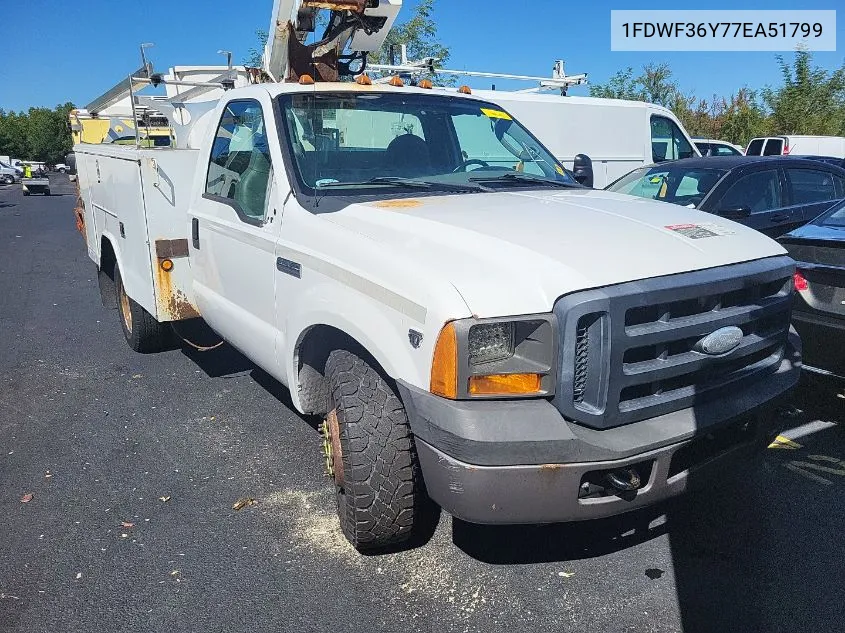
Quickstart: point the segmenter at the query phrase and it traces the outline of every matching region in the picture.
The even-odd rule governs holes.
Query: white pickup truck
[[[771,438],[775,403],[797,383],[801,343],[790,327],[794,264],[776,242],[751,229],[693,210],[581,187],[542,144],[497,104],[474,96],[417,87],[322,83],[256,85],[229,91],[217,103],[180,116],[175,149],[82,144],[75,146],[88,252],[98,267],[106,299],[113,280],[125,338],[137,352],[155,352],[168,345],[168,322],[201,317],[224,339],[289,388],[297,411],[325,417],[323,441],[343,532],[361,552],[390,547],[412,536],[439,505],[463,520],[480,523],[538,523],[589,519],[623,513],[683,492],[694,474],[749,454]],[[511,161],[492,165],[483,157],[504,155]]]

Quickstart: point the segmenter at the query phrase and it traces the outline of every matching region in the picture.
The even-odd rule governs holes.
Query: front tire
[[[114,280],[118,311],[123,332],[127,342],[134,351],[141,353],[155,353],[169,349],[169,330],[156,320],[141,306],[127,295],[119,268],[115,263],[114,272]]]
[[[393,388],[371,362],[354,352],[346,350],[335,350],[329,356],[325,367],[329,390],[329,414],[325,425],[327,462],[335,483],[340,524],[344,535],[360,553],[375,553],[391,549],[415,537],[426,538],[436,525],[438,510],[427,496],[404,406]]]

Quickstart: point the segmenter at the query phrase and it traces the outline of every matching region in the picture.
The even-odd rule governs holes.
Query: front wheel
[[[141,306],[127,295],[119,268],[116,264],[114,270],[114,281],[118,307],[122,329],[127,342],[132,349],[140,353],[153,353],[163,351],[169,348],[169,330],[156,320]]]
[[[361,553],[374,553],[390,549],[415,537],[424,538],[430,536],[436,526],[439,511],[426,494],[412,436],[404,407],[394,389],[363,355],[347,350],[335,350],[329,356],[326,366],[330,411],[323,426],[327,467],[335,483],[338,511],[342,531],[351,544]]]

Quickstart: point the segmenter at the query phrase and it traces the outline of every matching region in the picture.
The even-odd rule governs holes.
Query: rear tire
[[[436,527],[439,511],[426,494],[413,439],[403,404],[392,387],[371,363],[352,351],[335,349],[329,356],[326,366],[326,377],[329,388],[328,444],[340,449],[341,456],[333,455],[335,481],[339,519],[344,535],[360,553],[375,553],[391,549],[415,537],[421,540],[429,537]]]
[[[134,351],[141,353],[155,353],[169,349],[170,333],[165,326],[155,320],[146,310],[127,295],[117,263],[114,268],[114,280],[118,311],[123,332],[127,342]]]

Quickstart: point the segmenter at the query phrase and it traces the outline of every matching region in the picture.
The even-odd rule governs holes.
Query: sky
[[[273,0],[185,0],[162,2],[131,0],[0,0],[0,108],[17,111],[34,106],[52,106],[70,101],[82,107],[140,66],[139,43],[154,42],[147,55],[160,72],[173,65],[218,64],[225,60],[216,52],[221,49],[233,50],[235,62],[242,62],[256,42],[255,30],[268,27]],[[639,71],[646,62],[669,63],[681,88],[702,98],[730,94],[745,86],[755,89],[781,81],[773,52],[611,52],[610,47],[610,9],[679,9],[677,1],[652,0],[641,4],[614,2],[569,2],[555,0],[435,0],[439,39],[452,49],[451,68],[518,74],[549,76],[555,59],[565,59],[567,74],[588,73],[591,83],[603,83],[616,71],[630,66]],[[733,2],[685,4],[684,8],[719,9],[844,9],[843,0],[812,0],[811,4],[796,0],[737,0]],[[845,61],[845,11],[840,11],[837,27],[838,52],[816,52],[815,63],[832,70]],[[406,0],[400,18],[407,17],[418,0]],[[490,79],[467,82],[477,88],[490,88]],[[588,86],[571,89],[571,95],[588,95]],[[497,81],[497,88],[530,87]]]

